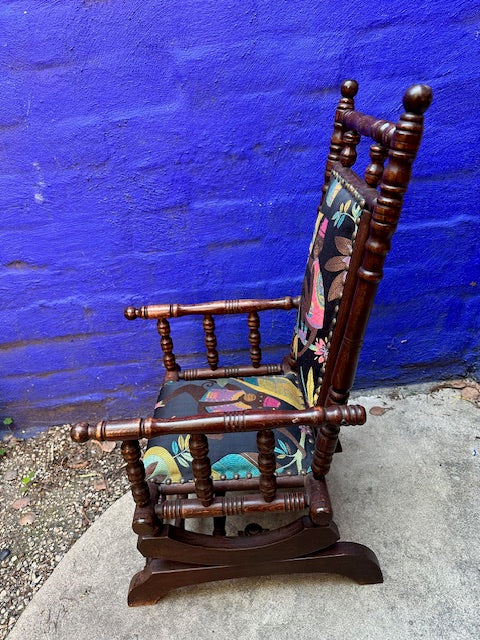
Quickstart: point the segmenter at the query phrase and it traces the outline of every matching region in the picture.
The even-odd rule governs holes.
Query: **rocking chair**
[[[157,319],[166,374],[152,418],[75,424],[71,433],[75,442],[120,440],[135,506],[133,529],[138,535],[138,549],[146,559],[146,567],[132,578],[128,599],[130,606],[152,604],[172,589],[182,586],[237,577],[302,572],[324,572],[345,575],[362,584],[383,581],[376,555],[364,545],[340,541],[325,480],[337,448],[340,425],[361,425],[367,419],[363,406],[347,405],[363,337],[392,236],[396,227],[423,129],[423,115],[432,100],[430,87],[416,84],[407,90],[403,100],[405,111],[396,124],[361,113],[353,108],[358,82],[348,79],[342,85],[326,167],[325,178],[301,296],[261,300],[247,299],[210,302],[203,304],[161,304],[125,309],[126,319]],[[298,309],[291,350],[280,365],[261,364],[259,311]],[[209,368],[180,370],[175,358],[168,319],[189,315],[202,315]],[[247,314],[251,366],[219,366],[214,318],[216,314]],[[298,511],[301,517],[274,530],[266,530],[252,523],[238,536],[226,536],[226,517],[243,514],[268,513],[273,515]],[[352,170],[361,136],[371,138],[370,159],[363,179]],[[184,526],[187,518],[213,519],[213,534],[194,532]],[[139,440],[149,439],[142,463]]]

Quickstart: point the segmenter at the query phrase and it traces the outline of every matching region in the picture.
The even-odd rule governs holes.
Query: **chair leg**
[[[360,584],[372,584],[384,582],[377,557],[367,546],[349,542],[339,542],[326,549],[310,555],[261,563],[251,563],[240,565],[224,565],[202,566],[159,559],[148,559],[145,568],[133,577],[129,588],[128,601],[129,606],[137,606],[154,604],[169,592],[180,587],[227,579],[252,576],[303,573],[317,573],[338,574],[351,579]]]

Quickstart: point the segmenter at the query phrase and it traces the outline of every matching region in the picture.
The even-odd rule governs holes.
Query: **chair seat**
[[[192,381],[169,381],[161,387],[154,415],[157,419],[257,409],[305,409],[305,403],[294,372],[283,376],[267,376],[236,378],[222,378]],[[209,457],[211,462],[213,479],[228,479],[259,476],[256,432],[239,432],[208,435]],[[150,440],[144,458],[147,478],[160,482],[168,481],[175,482],[188,481],[193,478],[189,448],[189,435],[160,436]],[[304,474],[309,471],[313,453],[314,439],[310,427],[299,426],[275,429],[277,468],[277,475],[293,475]]]

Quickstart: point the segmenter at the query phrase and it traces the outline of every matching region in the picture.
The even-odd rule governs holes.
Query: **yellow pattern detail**
[[[313,235],[312,238],[309,249],[309,255],[311,254],[318,232],[320,225],[321,222],[324,217],[324,214],[320,211],[318,214]]]
[[[144,464],[146,468],[151,464],[157,463],[157,467],[151,475],[151,477],[159,475],[164,475],[172,480],[172,482],[180,482],[182,475],[177,464],[172,456],[165,448],[158,446],[154,446],[147,450],[144,457]],[[158,465],[160,465],[160,469],[158,469]]]
[[[313,369],[312,367],[309,371],[307,378],[306,389],[306,393],[309,406],[312,407],[314,404],[314,384]]]
[[[245,379],[240,379],[241,384],[247,385],[251,388],[277,398],[291,405],[297,409],[303,409],[305,405],[301,392],[290,379],[277,376],[279,377],[271,377],[258,380],[257,384],[248,383]]]

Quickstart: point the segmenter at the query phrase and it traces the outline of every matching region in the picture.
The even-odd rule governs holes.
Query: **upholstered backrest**
[[[427,110],[432,98],[431,88],[425,85],[414,85],[407,90],[403,98],[404,111],[396,123],[365,114],[355,109],[354,98],[358,90],[357,81],[345,80],[341,87],[342,97],[338,103],[326,166],[322,200],[310,249],[289,362],[297,368],[300,387],[309,405],[346,404],[353,383],[360,350],[378,285],[383,275],[383,265],[390,248],[391,239],[399,220],[404,195],[409,183],[412,165],[419,147],[423,128],[423,113]],[[368,143],[370,160],[362,176],[351,169],[357,161],[357,146],[363,138]],[[335,434],[329,431],[326,436],[328,455],[313,463],[317,474],[325,473],[335,447]]]
[[[322,382],[332,338],[355,241],[365,201],[355,188],[337,172],[333,170],[328,184],[328,188],[319,209],[308,257],[301,297],[294,334],[292,350],[296,360],[299,382],[307,403],[311,406],[316,403],[318,392]]]

